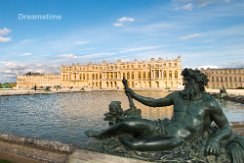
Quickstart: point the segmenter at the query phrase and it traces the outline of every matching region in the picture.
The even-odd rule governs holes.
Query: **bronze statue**
[[[121,143],[130,149],[137,151],[160,151],[171,150],[185,144],[194,144],[200,140],[203,141],[205,132],[210,133],[206,140],[202,145],[198,146],[198,150],[204,152],[205,156],[210,155],[219,155],[221,146],[221,142],[225,141],[226,146],[230,148],[229,152],[232,158],[233,162],[244,159],[244,144],[243,137],[233,136],[231,128],[228,121],[221,108],[214,98],[205,91],[205,87],[208,82],[207,76],[199,71],[185,68],[182,72],[183,78],[183,83],[185,87],[182,91],[177,91],[170,94],[163,98],[156,99],[148,97],[144,97],[137,94],[131,89],[125,86],[125,91],[129,99],[130,97],[148,106],[155,107],[159,107],[173,105],[174,107],[174,114],[171,120],[165,119],[164,120],[152,121],[140,118],[128,118],[113,124],[109,128],[102,132],[90,131],[86,132],[87,135],[98,139],[102,139],[120,135],[119,139]],[[215,127],[210,127],[213,122],[218,126]]]

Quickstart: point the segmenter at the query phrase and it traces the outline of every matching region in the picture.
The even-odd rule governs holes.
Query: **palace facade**
[[[36,75],[21,75],[17,76],[17,86],[15,86],[19,89],[30,89],[34,87],[36,85],[37,88],[45,87],[50,86],[48,87],[53,87],[59,85],[61,85],[60,75],[52,74],[40,74]]]
[[[64,88],[94,89],[123,89],[122,80],[124,76],[128,81],[129,87],[138,89],[142,89],[157,88],[164,89],[177,88],[182,87],[181,68],[181,60],[179,56],[178,58],[170,60],[165,60],[161,58],[155,59],[153,58],[147,61],[139,61],[135,60],[131,62],[124,62],[119,60],[115,63],[108,63],[104,61],[100,64],[95,64],[91,63],[83,65],[79,64],[74,64],[66,66],[61,66],[61,87]]]
[[[227,89],[244,88],[244,68],[234,68],[216,69],[209,69],[209,68],[205,70],[203,69],[200,70],[207,75],[209,80],[207,88],[211,88],[218,89],[223,88],[223,87]]]
[[[182,88],[181,63],[181,58],[180,57],[170,60],[165,60],[161,58],[156,59],[152,58],[146,61],[139,61],[135,60],[131,62],[124,62],[120,60],[114,63],[103,62],[99,64],[90,63],[86,64],[75,64],[62,66],[60,75],[51,74],[43,75],[45,74],[23,75],[17,76],[17,88],[22,89],[32,89],[35,85],[39,88],[59,86],[64,89],[82,89],[87,90],[108,89],[112,90],[119,89],[123,89],[122,80],[124,76],[128,81],[129,88],[138,89],[173,89]],[[244,88],[244,68],[235,68],[213,69],[201,69],[201,71],[207,75],[209,80],[207,88],[219,89],[223,87],[227,89]]]

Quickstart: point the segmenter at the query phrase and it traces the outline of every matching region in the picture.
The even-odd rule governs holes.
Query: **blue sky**
[[[135,59],[142,60],[160,57],[166,59],[176,58],[179,55],[182,59],[183,67],[244,67],[244,1],[240,0],[79,0],[27,0],[23,1],[11,0],[0,0],[0,82],[15,81],[16,75],[32,71],[43,73],[58,73],[60,65],[65,64],[94,62],[99,63],[105,60],[109,62],[114,62],[119,59],[126,61],[131,61]],[[19,18],[19,14],[26,15],[62,15],[62,20],[25,20]]]

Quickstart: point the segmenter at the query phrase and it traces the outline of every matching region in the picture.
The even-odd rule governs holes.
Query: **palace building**
[[[61,66],[61,79],[62,87],[65,88],[71,87],[75,88],[92,89],[123,89],[122,80],[124,76],[128,81],[129,87],[134,88],[143,89],[156,88],[165,89],[174,88],[178,88],[182,86],[181,69],[181,60],[179,56],[178,58],[170,60],[165,60],[161,58],[156,59],[152,58],[151,60],[147,61],[139,61],[135,60],[131,62],[124,62],[119,60],[115,63],[108,63],[104,61],[100,64],[95,64],[91,63],[83,65],[79,64],[74,64],[67,66]]]
[[[21,75],[17,76],[17,86],[15,86],[19,89],[30,89],[34,87],[36,85],[37,88],[41,88],[42,87],[44,88],[48,86],[49,87],[53,87],[59,85],[61,85],[60,75],[52,74],[37,74],[33,75]]]
[[[100,89],[104,90],[109,89],[107,90],[123,89],[122,80],[124,76],[128,81],[129,88],[138,89],[173,89],[182,88],[181,63],[181,58],[177,57],[176,59],[166,60],[160,58],[156,59],[152,58],[146,61],[140,61],[136,60],[129,62],[124,62],[120,60],[114,63],[108,63],[105,61],[99,64],[92,63],[84,64],[63,65],[61,68],[61,74],[30,74],[17,76],[17,88],[22,89],[28,89],[32,88],[36,85],[39,88],[59,86],[64,89],[73,89],[96,90]],[[208,76],[209,81],[207,88],[219,89],[223,87],[227,89],[244,88],[244,68],[235,68],[213,69],[208,68],[200,70]]]
[[[218,89],[223,88],[223,87],[227,89],[244,88],[244,68],[234,68],[216,69],[209,69],[209,68],[205,70],[203,69],[200,70],[207,75],[209,80],[207,88],[211,88]]]

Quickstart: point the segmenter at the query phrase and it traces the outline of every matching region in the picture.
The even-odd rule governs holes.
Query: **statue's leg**
[[[158,137],[153,137],[140,139],[136,139],[127,137],[120,138],[121,143],[128,147],[129,148],[133,150],[144,151],[158,151],[169,150],[174,148],[179,145],[183,143],[183,140],[182,140],[178,138],[174,137],[156,136]]]
[[[123,121],[114,125],[113,125],[107,129],[96,136],[98,138],[103,138],[110,137],[125,133],[128,134],[130,134],[134,136],[143,136],[147,133],[151,131],[155,126],[154,122],[149,120],[143,119],[136,119],[134,120],[129,120]]]

